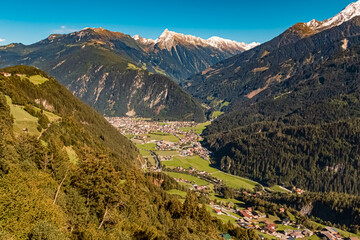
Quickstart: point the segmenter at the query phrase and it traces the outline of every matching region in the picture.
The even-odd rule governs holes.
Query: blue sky
[[[4,0],[1,5],[0,24],[0,46],[14,42],[30,44],[45,38],[52,33],[66,33],[82,29],[86,27],[103,27],[110,30],[117,31],[132,35],[139,34],[144,37],[151,38],[157,38],[165,28],[175,31],[198,36],[204,38],[215,36],[231,39],[238,41],[250,42],[254,41],[265,42],[276,36],[297,22],[306,22],[314,19],[323,20],[331,17],[339,12],[354,0],[303,0],[299,1],[279,0],[216,0],[184,0],[180,1],[168,0],[129,0],[125,1],[119,0],[85,1],[81,0],[45,1],[15,1]]]

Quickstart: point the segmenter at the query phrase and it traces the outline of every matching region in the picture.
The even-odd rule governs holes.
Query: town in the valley
[[[201,133],[208,123],[200,124],[193,122],[169,121],[153,121],[149,119],[124,117],[107,117],[106,119],[124,135],[131,139],[138,148],[145,162],[144,167],[151,171],[161,171],[172,177],[180,184],[191,190],[207,196],[209,200],[207,206],[212,215],[217,217],[225,222],[229,221],[244,228],[254,229],[258,232],[261,239],[320,239],[337,240],[344,239],[359,240],[354,236],[348,236],[339,230],[331,227],[324,226],[312,231],[298,223],[295,217],[284,207],[279,208],[277,216],[259,210],[235,199],[227,199],[219,197],[214,189],[219,186],[227,186],[233,188],[238,195],[244,195],[258,197],[267,192],[273,191],[273,189],[265,188],[259,184],[252,181],[225,173],[211,166],[210,162],[211,152],[201,145]],[[278,186],[281,191],[296,194],[304,194],[303,190],[299,188],[288,189]],[[173,189],[167,192],[183,198],[187,192]]]
[[[160,151],[177,151],[180,156],[190,156],[197,155],[208,161],[210,152],[200,144],[201,137],[199,133],[191,130],[198,125],[194,122],[186,122],[174,121],[158,122],[145,119],[140,119],[124,117],[116,118],[107,118],[112,125],[118,128],[123,135],[127,136],[131,136],[133,141],[138,144],[147,144],[152,143],[156,144],[156,149]],[[159,160],[171,160],[172,154],[167,156],[159,156]],[[160,136],[172,136],[178,139],[174,140],[163,137]],[[154,135],[159,137],[153,138]]]

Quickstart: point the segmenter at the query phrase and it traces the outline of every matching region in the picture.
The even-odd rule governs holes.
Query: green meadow
[[[29,79],[30,81],[36,85],[39,85],[44,83],[50,79],[44,77],[40,75],[32,75],[34,76],[30,76]]]
[[[170,142],[179,142],[179,139],[173,135],[171,134],[164,133],[158,132],[153,133],[147,134],[148,138],[148,140],[155,140],[160,141],[162,140]]]
[[[196,133],[201,134],[206,127],[212,123],[210,122],[204,122],[206,123],[201,123],[194,127],[186,127],[179,129],[185,132],[189,132],[192,131]]]
[[[31,115],[27,112],[25,111],[23,106],[12,104],[12,99],[8,96],[6,96],[7,102],[7,103],[10,107],[10,111],[12,115],[14,118],[14,132],[19,134],[23,133],[23,129],[27,129],[28,133],[34,135],[38,135],[41,133],[37,130],[38,124],[38,118]]]
[[[197,177],[186,174],[173,172],[166,172],[170,177],[175,178],[179,178],[177,179],[182,178],[188,180],[188,181],[196,183],[198,185],[209,185],[210,183]]]

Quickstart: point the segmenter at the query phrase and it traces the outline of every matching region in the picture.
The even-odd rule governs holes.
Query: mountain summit
[[[360,16],[360,1],[358,1],[350,4],[338,14],[333,17],[329,19],[327,19],[321,22],[314,19],[307,23],[306,24],[308,27],[317,32],[322,31],[328,29],[332,27],[338,26],[345,22],[346,22],[357,16]]]
[[[166,49],[170,52],[172,48],[175,48],[179,44],[208,47],[213,47],[217,49],[225,51],[229,51],[235,53],[239,51],[243,52],[261,44],[255,42],[248,44],[242,42],[238,42],[214,36],[208,39],[204,39],[195,36],[179,33],[165,29],[164,31],[156,40],[143,38],[136,34],[133,38],[141,44],[154,47],[157,45],[161,49]]]

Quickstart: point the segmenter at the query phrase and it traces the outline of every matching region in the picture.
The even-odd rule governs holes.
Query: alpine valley
[[[360,0],[350,4],[333,17],[322,21],[314,20],[287,25],[278,36],[262,44],[255,42],[248,44],[218,37],[202,38],[166,30],[156,39],[134,36],[99,28],[85,28],[79,31],[60,28],[67,34],[52,34],[47,38],[32,44],[11,43],[0,47],[0,240],[149,240],[258,240],[262,239],[359,240],[360,233]],[[245,28],[243,23],[227,11],[222,11],[224,6],[231,8],[239,3],[219,2],[215,8],[210,2],[198,9],[181,12],[183,2],[178,2],[178,12],[169,18],[167,11],[173,2],[162,5],[139,0],[131,24],[140,24],[158,30],[158,18],[172,26],[178,17],[178,27],[190,23],[195,30],[201,25],[210,29],[221,28],[226,33],[237,24]],[[82,5],[76,16],[71,16],[77,27],[88,18],[95,22],[104,20],[104,26],[114,26],[105,22],[128,15],[123,9],[134,3],[111,3],[118,15],[113,15],[107,0],[92,6],[91,2]],[[246,29],[259,23],[274,26],[269,22],[250,22],[273,9],[279,3],[263,4],[258,0],[252,14],[257,15],[246,23]],[[52,9],[54,20],[60,18],[58,9]],[[71,9],[76,9],[80,4],[74,1]],[[200,18],[205,13],[212,18]],[[243,9],[235,9],[246,16]],[[0,24],[13,22],[4,21],[0,18]],[[199,5],[193,1],[192,8]],[[6,42],[5,35],[0,42]]]

